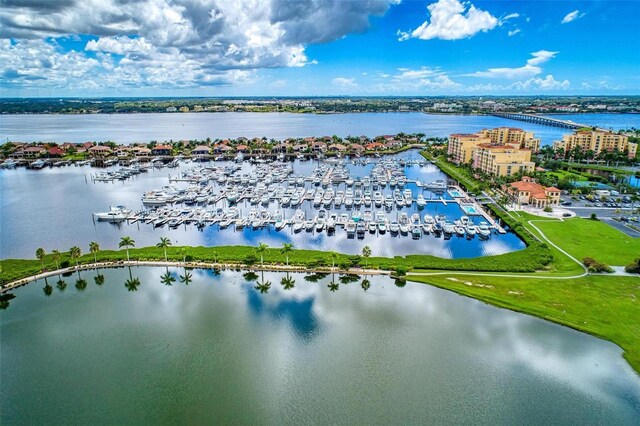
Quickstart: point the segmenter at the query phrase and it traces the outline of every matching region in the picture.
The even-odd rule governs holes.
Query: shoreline
[[[249,271],[295,272],[300,273],[342,273],[358,275],[391,275],[392,271],[377,269],[355,268],[324,267],[310,268],[305,266],[268,264],[260,265],[247,265],[242,263],[224,262],[226,263],[213,262],[191,261],[147,261],[132,260],[128,261],[115,261],[91,263],[76,265],[43,272],[6,283],[0,289],[0,294],[4,294],[42,279],[74,272],[104,269],[113,269],[123,267],[180,267],[198,269],[219,269],[223,270],[240,268]]]

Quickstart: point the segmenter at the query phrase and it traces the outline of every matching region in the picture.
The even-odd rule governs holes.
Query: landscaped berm
[[[495,206],[490,207],[528,243],[526,249],[501,255],[467,259],[445,259],[424,255],[413,255],[391,258],[341,254],[310,250],[293,250],[276,247],[223,246],[217,247],[171,247],[160,244],[156,247],[132,248],[125,250],[101,250],[95,246],[90,254],[81,255],[77,250],[53,254],[39,253],[40,259],[7,259],[1,261],[0,281],[5,292],[17,281],[43,272],[76,265],[88,265],[95,262],[118,265],[130,258],[132,262],[143,261],[197,262],[213,267],[225,265],[282,267],[286,265],[313,270],[336,268],[357,272],[361,268],[385,270],[401,276],[408,270],[407,279],[440,287],[502,307],[544,318],[612,341],[624,349],[624,356],[636,371],[640,371],[640,276],[601,274],[593,275],[580,263],[587,257],[611,266],[626,266],[640,255],[640,239],[633,239],[599,221],[577,218],[562,220],[539,217],[524,213],[506,212]]]

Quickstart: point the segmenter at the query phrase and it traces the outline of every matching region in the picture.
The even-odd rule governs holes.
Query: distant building
[[[526,173],[533,172],[535,167],[535,163],[531,161],[531,151],[527,149],[514,148],[512,145],[499,145],[486,144],[477,146],[473,153],[473,167],[480,170],[485,173],[497,176],[512,176],[518,173]]]
[[[112,152],[111,148],[107,146],[97,145],[99,146],[93,146],[88,149],[88,152],[92,155],[98,157],[105,157],[109,156]]]
[[[200,146],[197,146],[190,152],[194,155],[207,155],[210,153],[210,149],[208,146],[204,145],[198,145]]]
[[[172,147],[168,145],[160,145],[153,147],[151,151],[151,154],[155,156],[164,156],[171,155],[172,151]]]
[[[558,205],[560,201],[560,189],[553,187],[545,187],[537,183],[530,178],[525,176],[521,181],[511,183],[504,186],[503,189],[514,197],[515,203],[522,204],[532,205],[538,208],[543,208],[550,205]]]
[[[628,154],[629,158],[635,158],[637,153],[637,144],[628,142],[628,136],[611,132],[596,130],[579,130],[572,134],[568,134],[563,136],[562,140],[554,142],[553,146],[554,150],[561,150],[568,153],[578,147],[583,152],[592,151],[597,155],[604,151],[612,151],[616,150],[622,152],[628,149]]]
[[[182,112],[189,112],[190,110],[188,106],[183,106],[181,107],[180,107],[179,111]]]
[[[518,128],[508,127],[498,127],[500,128],[488,129],[484,129],[478,133],[481,136],[486,136],[490,138],[492,144],[508,144],[518,148],[528,149],[534,152],[539,151],[540,145],[540,138],[535,138],[533,132],[528,132]]]
[[[177,110],[177,108],[173,106],[169,107],[168,107],[164,110],[167,112],[176,112]]]

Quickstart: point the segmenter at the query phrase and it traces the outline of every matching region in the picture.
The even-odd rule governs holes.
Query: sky
[[[640,10],[638,1],[601,1],[315,0],[0,0],[0,97],[205,96],[323,96],[333,95],[380,96],[492,95],[640,95],[640,37],[637,32]]]

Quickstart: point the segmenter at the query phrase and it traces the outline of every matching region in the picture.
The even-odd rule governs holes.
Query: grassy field
[[[435,164],[445,173],[457,181],[469,192],[477,193],[481,191],[482,187],[481,183],[470,175],[469,171],[463,168],[457,166],[449,162],[443,157],[434,157],[425,151],[421,151],[420,154],[428,160]]]
[[[589,276],[582,278],[566,280],[487,277],[468,276],[452,274],[445,276],[409,276],[410,280],[432,285],[484,301],[493,305],[536,316],[598,336],[616,343],[625,351],[624,356],[636,371],[640,372],[640,300],[640,279],[633,277]]]
[[[608,265],[621,266],[627,265],[634,259],[640,256],[640,239],[631,237],[603,222],[580,218],[573,218],[565,220],[536,221],[532,222],[553,242],[581,261],[584,257],[591,257]],[[545,220],[528,215],[527,220]]]

